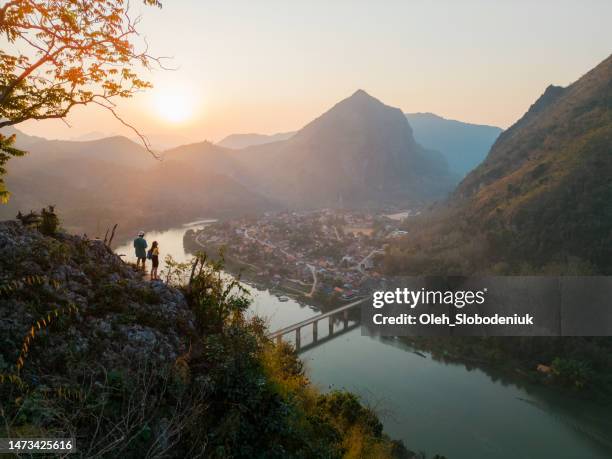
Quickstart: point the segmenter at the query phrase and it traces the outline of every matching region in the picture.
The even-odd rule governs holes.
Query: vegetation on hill
[[[390,249],[387,255],[387,266],[390,272],[403,272],[457,274],[486,273],[511,274],[612,274],[612,95],[612,55],[594,69],[567,88],[549,87],[543,95],[516,124],[500,135],[485,161],[462,181],[451,200],[408,224],[410,237]]]
[[[487,274],[500,275],[612,275],[612,116],[612,55],[598,66],[567,88],[549,87],[543,95],[515,125],[500,135],[485,161],[464,179],[451,199],[407,223],[408,236],[387,248],[384,264],[388,273],[451,275]],[[489,363],[520,366],[532,372],[539,363],[551,364],[558,382],[612,399],[612,338],[526,338],[474,338],[423,340],[429,346],[440,347],[466,357],[477,355]]]
[[[63,119],[77,106],[93,105],[108,110],[119,122],[133,130],[150,150],[146,139],[118,115],[114,99],[129,98],[139,91],[152,85],[139,77],[135,69],[139,67],[149,68],[160,61],[145,51],[137,51],[139,18],[131,18],[128,2],[123,1],[103,2],[88,0],[77,1],[33,1],[28,2],[10,1],[0,6],[0,32],[8,44],[0,52],[0,128],[9,128],[29,120]],[[7,200],[9,195],[2,179],[6,172],[4,166],[10,157],[22,156],[24,152],[16,149],[14,131],[0,134],[0,200]],[[144,0],[145,4],[161,7],[160,0]]]
[[[170,279],[190,278],[190,283],[172,286],[143,280],[141,273],[112,253],[102,242],[72,236],[51,228],[48,236],[19,222],[0,222],[0,388],[0,437],[76,437],[79,457],[155,457],[411,457],[402,445],[387,439],[375,414],[350,393],[336,392],[322,395],[311,387],[301,364],[289,345],[274,346],[268,339],[262,320],[244,315],[250,301],[239,285],[220,276],[221,264],[200,255],[193,266],[175,265]]]

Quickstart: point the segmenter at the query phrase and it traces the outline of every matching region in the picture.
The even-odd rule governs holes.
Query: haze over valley
[[[596,0],[486,1],[310,1],[29,0],[0,2],[0,451],[21,456],[42,452],[85,458],[234,458],[419,459],[612,458],[612,34],[612,2]]]
[[[417,142],[409,120],[400,110],[384,104],[360,89],[298,131],[274,136],[232,136],[216,145],[206,141],[177,147],[160,153],[159,161],[141,145],[125,137],[117,136],[84,141],[52,140],[26,135],[13,128],[2,130],[7,134],[17,133],[17,145],[30,152],[24,157],[10,160],[7,183],[14,196],[0,211],[2,218],[12,218],[19,211],[27,211],[52,204],[61,208],[65,226],[80,232],[99,234],[118,221],[130,231],[139,226],[156,227],[204,216],[215,217],[289,208],[300,209],[330,207],[365,208],[398,208],[422,205],[447,196],[464,173],[465,165],[483,158],[500,129],[474,126],[427,115],[424,123],[413,117],[420,130],[416,133],[437,146],[446,146],[443,152]]]

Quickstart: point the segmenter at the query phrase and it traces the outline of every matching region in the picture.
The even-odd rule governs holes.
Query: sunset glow
[[[164,120],[174,123],[182,123],[188,120],[193,114],[195,110],[195,103],[193,95],[184,90],[180,90],[153,89],[155,106],[158,116]]]

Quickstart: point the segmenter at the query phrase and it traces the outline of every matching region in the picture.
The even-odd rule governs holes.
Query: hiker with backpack
[[[151,248],[147,254],[147,258],[153,261],[152,262],[151,280],[159,280],[158,274],[157,270],[159,265],[159,252],[158,241],[153,241]]]
[[[148,245],[146,240],[144,239],[144,235],[145,235],[144,231],[140,231],[137,238],[134,239],[133,243],[135,250],[135,254],[137,259],[136,264],[136,268],[139,268],[142,263],[142,269],[145,270],[145,264],[147,257],[146,249]]]

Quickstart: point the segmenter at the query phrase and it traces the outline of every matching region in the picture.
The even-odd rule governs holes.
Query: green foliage
[[[224,328],[235,322],[243,320],[243,315],[250,303],[248,293],[236,278],[224,278],[223,269],[224,261],[222,253],[218,260],[210,261],[205,253],[198,253],[193,261],[192,272],[188,285],[185,291],[187,299],[196,314],[202,333],[223,333]]]
[[[143,303],[160,301],[153,288],[149,290],[130,276],[116,276],[114,265],[93,258],[89,242],[74,238],[69,244],[59,234],[55,239],[45,238],[50,249],[64,253],[67,261],[79,260],[78,272],[87,276],[91,286],[86,305],[79,310],[78,317],[66,317],[63,327],[60,314],[56,317],[43,316],[32,328],[36,340],[29,339],[21,349],[8,353],[3,343],[0,357],[28,358],[19,375],[10,373],[11,365],[0,366],[0,402],[4,410],[0,413],[0,436],[60,436],[75,435],[80,439],[78,457],[94,456],[130,458],[151,457],[196,457],[227,458],[276,457],[280,458],[409,457],[403,445],[390,441],[382,432],[382,426],[371,409],[363,407],[354,395],[338,392],[323,396],[311,387],[300,360],[289,344],[273,345],[266,336],[267,331],[261,319],[246,317],[249,297],[237,281],[223,274],[223,256],[214,262],[201,253],[189,264],[174,264],[172,278],[186,280],[181,287],[191,310],[186,324],[173,323],[161,314],[152,314]],[[117,340],[121,327],[134,325],[154,329],[156,333],[171,337],[177,334],[188,343],[188,349],[173,361],[165,361],[152,355],[150,359],[122,359],[117,353],[108,366],[98,364],[92,356],[109,354],[109,340]],[[98,330],[73,342],[75,328],[83,326],[84,322],[107,322],[109,331],[99,334]],[[3,289],[3,299],[20,300],[28,293],[34,298],[44,292],[14,287]],[[69,343],[60,350],[49,346],[48,332]],[[45,282],[33,281],[34,285],[46,288]],[[125,346],[138,347],[138,342],[126,342]],[[54,261],[45,259],[35,261],[45,264]],[[138,309],[129,308],[132,303],[138,303]]]
[[[173,257],[169,254],[164,258],[165,266],[165,271],[161,273],[165,278],[166,284],[175,286],[179,286],[183,284],[186,280],[189,273],[190,263],[183,263],[175,261]]]
[[[328,394],[320,396],[317,402],[317,408],[323,418],[327,418],[344,430],[359,422],[372,436],[379,437],[383,434],[383,427],[375,413],[371,410],[363,406],[355,395],[351,393],[340,391],[334,391]]]
[[[18,51],[23,49],[23,53],[11,53],[0,51],[0,89],[0,127],[16,124],[31,119],[64,118],[72,108],[77,105],[96,104],[115,112],[109,102],[114,97],[128,98],[137,91],[151,85],[139,78],[132,68],[138,65],[148,67],[155,61],[148,53],[136,51],[134,40],[137,35],[136,27],[138,20],[131,18],[127,2],[123,0],[115,1],[69,0],[55,1],[36,0],[29,2],[7,2],[0,10],[0,32]],[[144,0],[146,4],[160,5],[158,0]]]
[[[129,5],[127,1],[67,0],[56,1],[34,0],[26,2],[12,1],[0,6],[0,34],[8,40],[15,52],[9,52],[7,46],[0,50],[0,128],[17,124],[27,120],[41,120],[65,117],[75,106],[93,104],[108,110],[123,124],[131,128],[115,111],[113,98],[126,98],[151,85],[140,78],[134,69],[139,66],[149,69],[158,60],[144,51],[137,51],[134,41],[138,34],[136,27],[139,20],[130,17]],[[15,135],[8,137],[0,135],[0,203],[6,203],[10,195],[2,178],[6,173],[5,164],[12,157],[22,156],[24,152],[14,147]],[[161,7],[160,0],[144,0],[144,4]],[[148,142],[141,136],[148,150]]]
[[[49,206],[46,208],[41,209],[41,220],[39,226],[39,231],[43,234],[47,236],[54,236],[57,232],[59,228],[59,219],[55,211],[54,206]]]
[[[553,361],[551,366],[554,375],[563,383],[579,389],[583,388],[592,380],[592,371],[588,363],[572,359],[556,357]]]
[[[40,214],[32,211],[25,215],[20,212],[19,211],[16,217],[24,226],[38,229],[44,236],[55,236],[59,230],[60,222],[59,218],[55,211],[55,206],[49,205],[48,207],[41,209]]]
[[[7,137],[0,134],[0,204],[5,204],[10,199],[10,194],[6,187],[3,177],[6,173],[6,164],[11,158],[23,156],[26,153],[14,147],[16,136],[14,135]]]
[[[527,337],[436,337],[402,338],[402,340],[419,349],[430,352],[434,357],[446,361],[453,361],[478,365],[485,369],[512,373],[514,381],[517,375],[516,369],[529,380],[582,391],[582,395],[609,404],[612,400],[612,340],[608,337]],[[549,365],[553,370],[553,378],[543,377],[536,369],[539,364]]]

